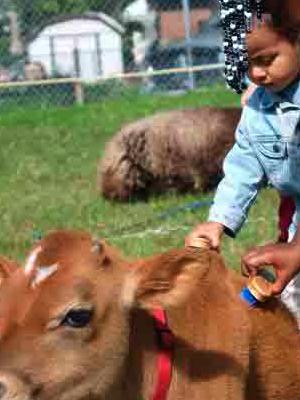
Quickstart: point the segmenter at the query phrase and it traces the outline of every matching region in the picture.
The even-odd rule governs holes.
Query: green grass
[[[213,194],[177,196],[173,194],[151,199],[148,203],[117,204],[109,202],[100,197],[96,189],[96,167],[106,141],[125,123],[161,110],[212,104],[221,106],[239,104],[239,98],[220,87],[213,90],[202,90],[182,96],[137,96],[125,93],[122,98],[108,100],[101,103],[69,108],[33,109],[13,109],[0,114],[0,169],[0,209],[1,219],[0,242],[0,253],[22,260],[32,242],[37,231],[45,232],[58,228],[81,228],[105,238],[131,256],[143,256],[175,247],[182,246],[184,237],[196,223],[206,219],[208,208],[205,207],[196,212],[182,212],[163,220],[158,218],[159,214],[166,210],[195,200],[212,198]],[[238,267],[240,254],[251,245],[263,243],[274,238],[276,234],[276,217],[277,197],[272,191],[265,191],[253,209],[243,230],[236,240],[226,239],[224,243],[224,255],[231,265]]]

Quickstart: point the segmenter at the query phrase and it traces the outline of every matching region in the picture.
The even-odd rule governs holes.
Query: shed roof
[[[52,25],[73,20],[80,19],[98,21],[103,23],[108,26],[113,30],[121,35],[124,34],[125,30],[123,26],[117,21],[108,15],[104,13],[100,12],[87,12],[83,14],[68,14],[51,19],[46,23],[40,26],[34,31],[32,33],[28,39],[28,42],[32,42],[44,29]]]

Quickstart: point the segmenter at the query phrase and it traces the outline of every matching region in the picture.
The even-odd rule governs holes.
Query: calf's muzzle
[[[20,378],[17,377],[12,374],[0,371],[0,400],[34,400],[34,394],[35,390],[32,390],[32,387],[25,382]]]

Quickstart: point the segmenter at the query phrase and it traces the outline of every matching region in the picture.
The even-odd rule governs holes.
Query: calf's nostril
[[[6,385],[1,382],[0,383],[0,399],[2,399],[6,393],[7,391]]]

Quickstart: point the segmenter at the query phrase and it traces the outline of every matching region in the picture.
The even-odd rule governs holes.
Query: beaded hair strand
[[[245,89],[244,76],[248,69],[248,57],[246,43],[246,34],[250,32],[252,28],[254,17],[261,22],[263,13],[262,4],[262,0],[220,0],[220,15],[224,36],[223,45],[225,57],[225,69],[224,74],[228,85],[239,94]],[[253,13],[253,7],[255,11]]]

